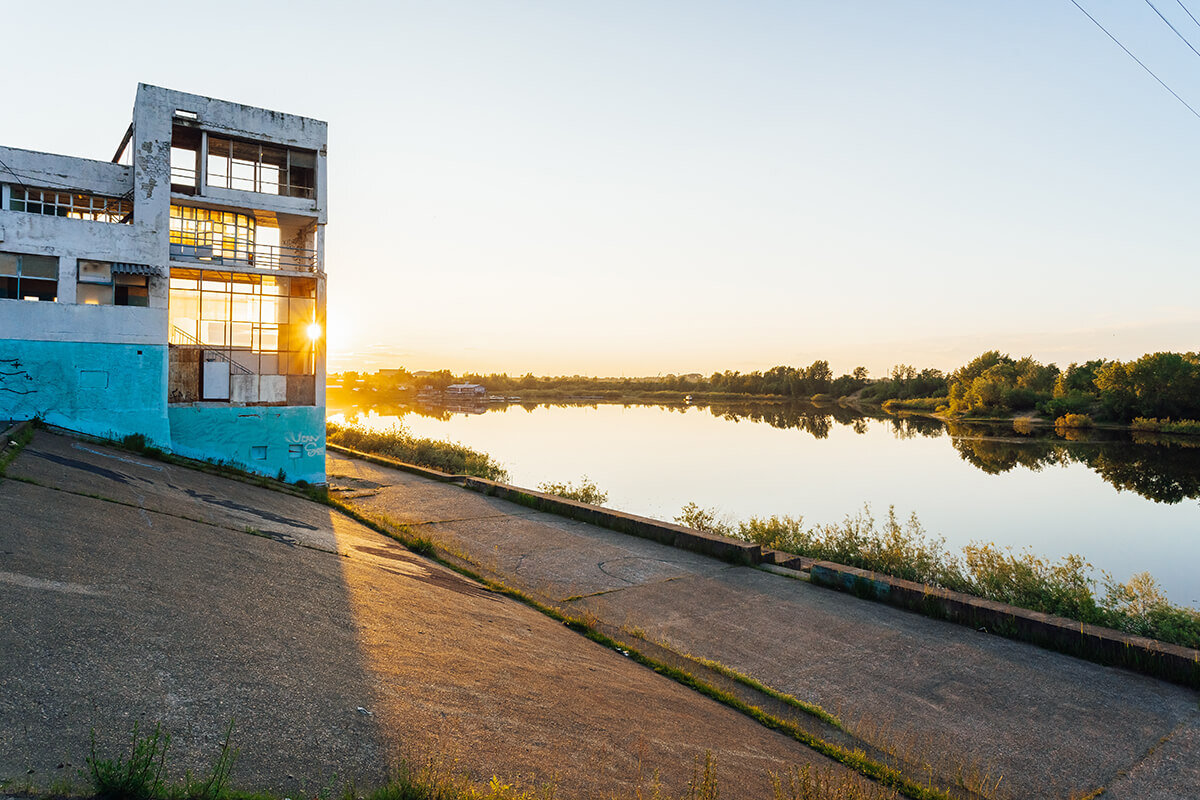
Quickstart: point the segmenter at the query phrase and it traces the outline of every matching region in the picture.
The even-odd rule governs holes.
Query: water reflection
[[[988,475],[1000,475],[1018,468],[1038,472],[1049,466],[1085,465],[1118,491],[1130,491],[1158,503],[1173,504],[1200,497],[1200,439],[1194,437],[1093,430],[1061,430],[1033,426],[1027,422],[986,424],[947,422],[922,416],[873,413],[841,405],[748,403],[656,403],[636,404],[681,414],[705,413],[726,421],[765,424],[775,429],[800,431],[817,440],[826,440],[837,425],[864,436],[873,426],[883,426],[898,440],[947,437],[960,458]],[[415,403],[352,405],[330,397],[330,413],[342,412],[351,424],[363,412],[370,411],[385,417],[400,417],[411,414],[446,422],[456,414],[502,413],[520,408],[530,414],[538,409],[562,406],[597,408],[597,402],[528,401],[516,403],[459,402],[450,406]]]
[[[1049,465],[1060,466],[1075,463],[1085,465],[1118,490],[1131,491],[1155,502],[1171,504],[1200,497],[1200,443],[1190,437],[1103,431],[1036,429],[1027,435],[1003,434],[994,428],[956,423],[945,423],[954,447],[963,459],[989,474],[1002,474],[1019,466],[1036,472]]]

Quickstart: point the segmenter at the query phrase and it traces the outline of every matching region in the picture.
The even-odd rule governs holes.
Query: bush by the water
[[[1138,417],[1133,420],[1131,424],[1132,429],[1136,431],[1147,432],[1176,433],[1181,434],[1200,435],[1200,420],[1178,420]]]
[[[1103,596],[1097,596],[1091,564],[1078,555],[1069,555],[1057,562],[1049,562],[1028,551],[1018,552],[991,544],[974,543],[963,548],[961,557],[946,550],[944,539],[927,535],[914,514],[902,523],[891,507],[886,520],[879,525],[868,507],[836,524],[806,526],[802,517],[774,516],[735,523],[721,516],[718,511],[690,503],[684,506],[674,522],[699,530],[745,539],[769,548],[891,575],[1029,609],[1108,627],[1189,647],[1200,648],[1200,610],[1171,604],[1148,572],[1135,575],[1126,583],[1116,582],[1111,576],[1103,574]]]
[[[947,406],[949,401],[948,397],[943,396],[939,397],[929,397],[902,399],[888,399],[881,406],[888,411],[912,410],[917,411],[936,411]]]
[[[1087,414],[1069,413],[1058,417],[1055,421],[1055,428],[1089,428],[1093,427],[1094,423],[1093,419]]]
[[[598,488],[594,482],[585,475],[581,479],[577,487],[573,482],[546,482],[538,484],[538,489],[544,493],[556,495],[570,500],[598,506],[602,505],[608,500],[608,493]]]
[[[386,431],[374,431],[358,425],[342,425],[326,423],[327,442],[364,452],[375,453],[413,464],[432,468],[446,473],[470,475],[503,482],[508,480],[508,472],[489,455],[458,443],[413,436],[406,428],[397,425]]]

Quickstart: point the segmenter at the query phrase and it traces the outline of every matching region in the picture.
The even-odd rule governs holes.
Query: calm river
[[[399,423],[415,435],[458,441],[492,455],[509,470],[512,484],[532,489],[547,481],[576,481],[585,475],[609,494],[608,507],[670,521],[688,501],[716,509],[731,520],[775,514],[801,516],[810,524],[838,521],[868,504],[878,520],[892,504],[902,519],[915,512],[926,532],[943,538],[953,550],[972,541],[990,541],[1056,559],[1073,552],[1122,581],[1138,571],[1151,571],[1174,602],[1200,607],[1200,441],[1183,438],[1134,441],[1130,434],[1092,434],[1082,441],[1069,441],[1048,431],[1022,435],[1009,426],[949,426],[933,420],[864,417],[843,409],[757,405],[720,406],[585,405],[489,406],[469,412],[398,407],[355,408],[330,397],[329,420],[385,429]]]

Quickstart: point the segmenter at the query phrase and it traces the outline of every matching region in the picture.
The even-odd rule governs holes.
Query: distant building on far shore
[[[482,397],[486,396],[486,390],[484,386],[478,384],[466,383],[449,385],[445,391],[447,396],[464,397]]]

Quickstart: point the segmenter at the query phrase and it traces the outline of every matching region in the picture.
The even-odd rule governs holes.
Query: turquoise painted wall
[[[313,484],[325,484],[325,409],[320,407],[238,407],[199,404],[169,406],[170,446],[174,452],[187,457],[224,462],[255,473],[276,478],[282,471],[286,480],[292,482],[303,480]]]
[[[118,439],[132,433],[142,433],[155,444],[166,447],[170,441],[166,400],[167,346],[157,345],[65,342],[0,339],[0,419],[26,419],[38,416],[50,424],[93,435]]]

